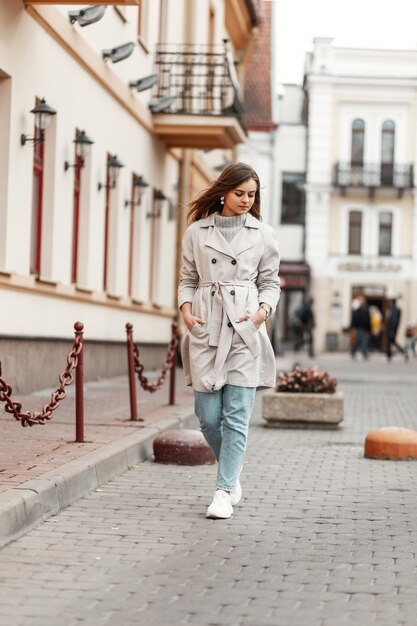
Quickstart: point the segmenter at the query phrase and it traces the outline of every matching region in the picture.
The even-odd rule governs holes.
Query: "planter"
[[[337,428],[338,424],[343,420],[344,394],[340,392],[331,394],[321,393],[302,393],[272,392],[264,395],[262,399],[262,417],[267,421],[267,426],[297,428]]]

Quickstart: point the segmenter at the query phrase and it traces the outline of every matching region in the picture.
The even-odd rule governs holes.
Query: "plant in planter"
[[[326,372],[322,372],[316,367],[304,368],[297,365],[292,371],[279,373],[277,391],[263,395],[263,407],[262,416],[270,426],[299,427],[317,426],[324,427],[336,427],[343,419],[343,406],[344,398],[343,393],[336,391],[337,381]]]
[[[297,366],[290,372],[280,372],[278,379],[277,391],[281,392],[302,393],[335,393],[337,385],[337,379],[331,378],[327,372],[320,372],[317,367],[304,368]]]

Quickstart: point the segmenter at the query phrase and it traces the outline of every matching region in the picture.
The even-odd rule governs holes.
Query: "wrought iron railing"
[[[413,174],[413,166],[410,164],[405,165],[377,164],[368,164],[358,165],[340,162],[336,164],[335,173],[335,184],[340,187],[344,188],[349,187],[365,187],[369,188],[390,187],[402,190],[414,187]]]
[[[228,44],[224,41],[224,45],[188,45],[174,46],[166,44],[157,45],[155,60],[155,73],[157,77],[157,81],[153,91],[150,106],[151,111],[155,113],[162,113],[196,115],[233,115],[240,118],[243,112],[238,81],[233,56]]]

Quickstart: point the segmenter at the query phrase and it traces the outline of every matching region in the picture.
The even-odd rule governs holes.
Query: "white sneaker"
[[[206,517],[213,519],[226,519],[231,517],[233,513],[233,510],[231,502],[231,496],[226,491],[220,490],[216,490],[214,495],[213,500],[207,510]]]
[[[242,497],[242,489],[241,484],[239,478],[238,478],[235,489],[231,491],[231,503],[233,506],[238,504],[240,501]]]

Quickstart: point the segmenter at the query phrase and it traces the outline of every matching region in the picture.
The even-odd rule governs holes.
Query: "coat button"
[[[229,293],[233,296],[235,295],[235,291],[233,290]]]
[[[215,295],[215,291],[212,291],[211,294],[211,296],[214,296]]]
[[[236,265],[237,263],[236,259],[234,259],[231,261],[232,265]]]
[[[229,326],[227,327],[232,327],[232,323],[230,322],[229,321],[227,325]]]
[[[216,263],[216,259],[214,258],[210,261],[214,264]]]

